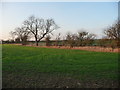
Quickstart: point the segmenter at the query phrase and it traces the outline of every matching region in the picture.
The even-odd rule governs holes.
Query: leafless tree
[[[20,43],[20,38],[18,37],[14,39],[16,40],[15,41],[16,43]]]
[[[81,46],[92,45],[94,40],[96,37],[96,35],[85,31],[79,31],[77,34],[77,46]]]
[[[120,21],[117,21],[116,23],[106,29],[104,32],[107,36],[109,39],[120,39]]]
[[[65,36],[63,36],[62,39],[62,46],[67,46],[67,43],[65,39]]]
[[[84,45],[84,41],[86,38],[88,34],[88,32],[84,31],[79,31],[77,37],[78,46],[83,46]]]
[[[50,39],[51,39],[50,35],[47,35],[45,39],[46,43],[46,46],[50,46]]]
[[[71,42],[71,33],[69,31],[66,35],[66,40],[67,44],[70,44]]]
[[[59,46],[60,39],[61,33],[59,33],[56,38],[56,46]]]
[[[14,39],[15,41],[15,33],[12,31],[9,33],[13,41]]]
[[[85,41],[85,45],[89,45],[92,46],[96,37],[96,35],[91,33],[89,33],[86,38]]]
[[[52,31],[59,28],[56,24],[54,20],[52,19],[48,19],[46,20],[37,18],[33,16],[32,16],[30,17],[29,18],[29,19],[24,21],[24,25],[27,29],[29,31],[33,34],[35,38],[36,46],[38,46],[38,42],[42,39],[47,35],[51,33],[52,33]]]
[[[104,30],[104,32],[108,38],[109,39],[114,40],[114,44],[115,43],[117,43],[117,47],[118,45],[120,48],[120,21],[119,19],[116,23]],[[112,42],[112,43],[113,43],[113,42]]]
[[[99,46],[103,47],[107,47],[108,45],[108,40],[110,40],[106,37],[101,37],[103,38],[97,40],[99,41],[97,42]]]
[[[13,32],[13,33],[15,37],[20,39],[22,43],[22,45],[25,45],[28,38],[29,38],[29,33],[31,33],[27,31],[25,27],[18,27],[14,29],[16,30]]]
[[[71,46],[69,47],[72,48],[76,45],[76,35],[75,34],[67,33],[66,38],[67,43]]]
[[[116,40],[112,40],[110,44],[109,45],[112,49],[113,52],[114,50],[118,45],[118,42]]]
[[[102,47],[106,48],[107,47],[111,47],[112,48],[112,52],[117,46],[117,41],[116,40],[112,40],[107,37],[104,37],[98,40],[98,44]]]

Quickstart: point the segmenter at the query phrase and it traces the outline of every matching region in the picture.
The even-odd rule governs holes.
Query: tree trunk
[[[21,44],[24,45],[24,39],[21,38]]]
[[[38,41],[36,41],[36,46],[38,46]]]
[[[38,41],[36,36],[35,39],[36,46],[38,46]]]

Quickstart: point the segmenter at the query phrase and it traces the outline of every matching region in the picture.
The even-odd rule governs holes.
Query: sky
[[[116,2],[2,2],[1,4],[0,2],[2,8],[1,9],[3,10],[0,10],[2,19],[2,34],[0,35],[0,39],[4,39],[5,40],[10,39],[10,35],[9,33],[10,31],[14,31],[15,28],[21,26],[24,20],[28,19],[31,15],[34,15],[35,17],[47,19],[52,18],[60,28],[57,30],[53,31],[54,36],[51,37],[54,38],[59,33],[61,33],[62,37],[67,33],[69,32],[73,33],[77,33],[78,31],[83,30],[87,31],[91,33],[95,33],[97,36],[97,38],[100,38],[104,36],[103,31],[106,28],[112,25],[117,20],[118,16],[118,3]]]

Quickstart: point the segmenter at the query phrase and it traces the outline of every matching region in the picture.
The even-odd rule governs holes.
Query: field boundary
[[[106,47],[106,48],[98,46],[89,46],[79,47],[75,47],[71,48],[68,46],[41,46],[27,45],[23,45],[26,46],[33,47],[37,47],[50,48],[62,49],[66,49],[77,50],[83,50],[88,51],[101,52],[108,52],[119,53],[120,52],[120,48],[115,48],[117,49],[112,50],[112,48]],[[21,44],[11,44],[14,45],[18,45],[23,46]]]

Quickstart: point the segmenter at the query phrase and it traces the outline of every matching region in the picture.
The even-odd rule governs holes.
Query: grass
[[[68,82],[71,82],[68,79],[69,76],[73,82],[71,85],[74,84],[73,87],[106,87],[107,84],[109,88],[111,85],[116,86],[113,82],[118,80],[118,53],[94,52],[90,51],[78,50],[56,49],[50,48],[45,48],[31,47],[12,45],[3,45],[2,54],[3,52],[2,60],[3,80],[3,85],[4,89],[6,87],[56,87],[47,84],[51,83],[55,84],[57,81],[58,83],[58,77],[60,81],[61,80],[65,81],[67,77]],[[94,85],[95,82],[104,82],[103,81],[108,83],[104,85],[101,84],[101,83],[97,86]],[[74,82],[78,82],[78,81],[83,85],[78,86],[75,86]],[[83,84],[83,82],[89,82],[93,82],[94,83],[89,83],[89,86],[84,86],[86,85],[85,83]],[[43,80],[44,83],[47,78],[47,80],[45,84],[47,85],[43,85],[42,80]],[[29,85],[26,85],[26,81],[29,81]],[[71,83],[66,84],[67,80],[65,83],[65,85],[67,85]],[[54,79],[57,80],[55,83],[55,81],[53,82]],[[13,83],[11,83],[11,80],[13,80]],[[63,86],[62,84],[61,88]],[[31,80],[32,78],[32,82]]]

